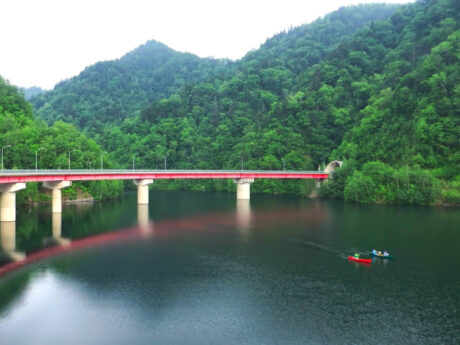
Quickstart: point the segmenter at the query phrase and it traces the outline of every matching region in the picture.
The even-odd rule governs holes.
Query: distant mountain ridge
[[[144,44],[117,60],[100,62],[88,67],[77,76],[61,82],[52,90],[39,95],[31,99],[35,109],[36,116],[50,123],[59,120],[72,123],[89,133],[100,133],[105,123],[121,123],[126,117],[132,117],[149,103],[168,97],[187,84],[193,84],[205,81],[225,80],[235,73],[249,61],[263,61],[259,55],[261,51],[267,52],[267,62],[258,67],[263,68],[281,64],[293,73],[298,73],[302,68],[318,62],[342,40],[350,36],[355,30],[376,20],[388,17],[395,11],[397,5],[373,4],[339,9],[310,24],[303,25],[288,32],[279,34],[270,39],[257,50],[249,53],[237,63],[222,59],[200,58],[192,54],[176,52],[162,43],[153,40]],[[281,51],[296,44],[298,56],[295,62],[287,62]],[[302,54],[306,52],[306,59]]]
[[[93,131],[97,131],[106,123],[121,123],[126,117],[130,117],[149,103],[171,95],[186,83],[196,83],[207,79],[214,75],[223,73],[219,70],[229,62],[224,60],[203,59],[189,53],[179,53],[158,42],[152,40],[148,42],[117,60],[100,62],[88,67],[76,77],[63,81],[56,85],[54,89],[34,97],[31,101],[36,109],[36,115],[50,123],[60,120],[74,124],[81,129],[89,128]]]
[[[256,68],[266,68],[278,66],[284,66],[289,69],[295,74],[300,74],[313,65],[320,63],[322,59],[335,50],[338,44],[350,38],[356,31],[373,22],[390,17],[400,5],[381,3],[383,4],[363,4],[340,8],[308,24],[302,25],[276,35],[270,38],[256,50],[250,52],[240,61],[247,64],[251,61],[257,61]]]
[[[39,95],[47,91],[48,90],[43,89],[39,87],[33,86],[35,87],[21,88],[20,89],[24,94],[25,99],[29,101],[30,101],[31,98]]]

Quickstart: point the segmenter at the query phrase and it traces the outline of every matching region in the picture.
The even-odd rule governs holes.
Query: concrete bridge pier
[[[240,179],[236,179],[232,180],[237,184],[237,200],[249,200],[250,198],[250,184],[254,182],[254,178],[238,178]]]
[[[134,180],[134,185],[135,183],[138,187],[138,204],[148,204],[149,202],[149,192],[148,185],[152,183],[153,183],[153,179],[137,179],[139,180]]]
[[[44,187],[52,190],[52,213],[62,213],[62,196],[61,189],[64,188],[68,187],[72,185],[72,181],[46,181],[42,183]]]
[[[0,190],[1,194],[0,201],[1,205],[0,216],[0,222],[15,222],[16,218],[16,191],[27,188],[25,183],[6,183],[4,184],[0,184]]]

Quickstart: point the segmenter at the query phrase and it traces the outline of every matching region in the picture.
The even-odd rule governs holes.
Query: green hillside
[[[214,61],[218,66],[200,80],[188,80],[165,98],[155,100],[133,116],[113,121],[93,115],[97,122],[89,131],[83,112],[74,112],[76,103],[59,87],[42,97],[48,97],[47,104],[35,102],[38,116],[56,120],[55,112],[67,113],[70,119],[92,135],[121,165],[128,166],[134,154],[140,168],[162,168],[166,156],[168,168],[195,169],[249,169],[312,169],[332,159],[345,160],[343,168],[321,190],[321,196],[360,202],[430,204],[441,202],[460,203],[459,118],[459,6],[456,0],[431,0],[398,7],[378,4],[344,8],[312,23],[275,36],[241,60],[230,64]],[[255,181],[253,192],[292,193],[308,194],[313,186],[307,182],[283,181]],[[234,189],[233,184],[220,181],[186,182],[168,183],[171,188],[217,189],[221,190]],[[83,91],[78,86],[80,76],[67,82],[69,87],[75,85],[75,95]],[[115,101],[107,99],[107,110]],[[73,108],[74,113],[63,111],[65,107]]]
[[[87,168],[90,164],[99,165],[101,157],[106,168],[113,166],[112,161],[94,140],[88,138],[79,132],[74,126],[57,121],[52,127],[48,127],[44,122],[33,118],[31,104],[26,101],[17,88],[9,84],[0,77],[0,142],[4,150],[4,169],[35,169],[36,162],[39,169],[68,169],[68,153],[71,152],[71,169],[78,169]],[[64,198],[75,199],[77,195],[97,198],[114,197],[121,194],[123,184],[117,181],[104,181],[100,182],[86,182],[76,183],[71,187],[63,190]],[[26,189],[18,193],[18,203],[49,200],[49,194],[38,183],[28,183]]]
[[[24,88],[20,88],[20,91],[23,92],[25,99],[28,101],[32,98],[37,96],[46,91],[46,90],[43,89],[39,87],[37,87],[33,86],[35,87]]]
[[[132,117],[146,105],[174,93],[181,87],[187,83],[203,81],[223,73],[223,69],[229,62],[224,60],[202,59],[194,55],[185,53],[179,53],[156,41],[150,41],[135,50],[127,54],[118,60],[101,62],[87,68],[77,76],[61,82],[52,90],[41,94],[31,99],[36,111],[36,116],[44,120],[50,124],[56,121],[62,121],[71,123],[90,134],[100,132],[106,123],[119,124],[127,117]]]
[[[303,79],[303,73],[312,66],[318,64],[336,49],[339,44],[348,39],[358,30],[371,23],[390,17],[400,5],[384,4],[366,4],[341,8],[309,24],[293,28],[269,39],[258,49],[247,54],[239,63],[242,69],[249,69],[253,72],[271,68],[289,69],[294,89]]]
[[[343,39],[350,36],[356,30],[374,20],[387,17],[396,10],[394,5],[363,5],[351,8],[343,8],[309,25],[305,25],[274,37],[266,42],[261,49],[251,53],[237,64],[227,60],[203,59],[191,54],[176,52],[163,44],[155,41],[150,41],[117,60],[100,62],[85,69],[80,75],[60,83],[52,90],[39,95],[31,100],[36,110],[36,115],[50,124],[58,120],[74,124],[79,128],[90,134],[101,133],[105,124],[121,124],[125,118],[132,117],[148,104],[168,97],[177,92],[182,87],[203,82],[216,83],[227,80],[239,72],[239,69],[247,69],[250,65],[252,70],[269,67],[275,69],[267,71],[266,78],[271,79],[271,73],[278,69],[289,70],[289,85],[294,75],[304,68],[318,62]],[[287,91],[292,87],[286,84]],[[270,85],[274,81],[266,80]],[[292,49],[292,53],[284,54]]]

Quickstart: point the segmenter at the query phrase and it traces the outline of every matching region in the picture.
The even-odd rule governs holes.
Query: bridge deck
[[[240,170],[138,170],[4,170],[0,172],[0,183],[38,182],[51,181],[76,181],[99,180],[149,179],[224,179],[247,178],[296,179],[326,179],[329,175],[322,171],[262,171]]]

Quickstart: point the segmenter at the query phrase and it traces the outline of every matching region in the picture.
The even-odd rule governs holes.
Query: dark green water
[[[234,193],[153,192],[148,212],[138,212],[135,195],[128,195],[119,201],[63,207],[61,237],[72,241],[103,233],[135,235],[92,245],[37,261],[0,277],[0,344],[329,344],[458,344],[460,340],[460,210],[452,208],[366,206],[279,196],[253,195],[250,203],[236,202]],[[49,207],[18,210],[16,229],[16,251],[32,254],[53,241],[52,221]],[[395,256],[394,260],[375,259],[371,266],[349,262],[346,257],[358,251],[365,255],[373,248],[390,250]]]

